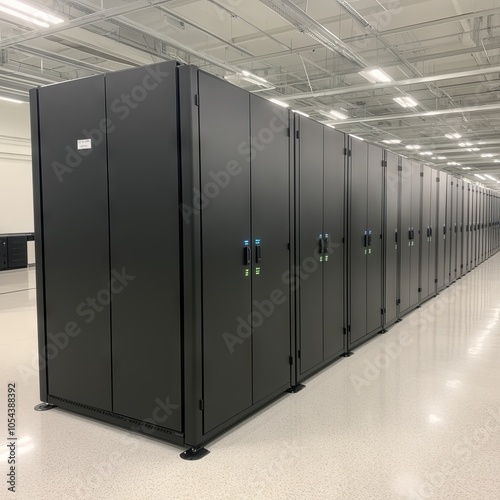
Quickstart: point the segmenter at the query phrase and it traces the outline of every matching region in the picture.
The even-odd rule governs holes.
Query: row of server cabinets
[[[308,376],[362,344],[498,250],[500,203],[493,193],[356,139],[276,105],[191,66],[170,62],[33,89],[31,96],[36,233],[37,283],[41,399],[46,403],[195,449],[286,392],[297,390]]]

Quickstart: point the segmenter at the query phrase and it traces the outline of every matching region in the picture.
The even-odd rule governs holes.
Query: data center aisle
[[[22,499],[274,499],[440,499],[500,499],[500,254],[497,254],[380,336],[357,349],[354,356],[343,359],[306,382],[306,389],[296,395],[289,395],[207,446],[212,453],[198,463],[181,461],[178,448],[56,409],[41,414],[32,410],[38,402],[38,380],[33,367],[37,344],[34,290],[8,291],[33,287],[33,270],[0,273],[0,436],[5,439],[7,382],[18,383],[18,473],[17,498]],[[5,442],[0,450],[1,496],[7,494]]]

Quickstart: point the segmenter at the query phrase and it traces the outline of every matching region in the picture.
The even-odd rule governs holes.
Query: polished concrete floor
[[[389,330],[357,350],[354,356],[341,360],[306,382],[307,388],[298,394],[288,395],[209,445],[211,454],[199,462],[185,462],[178,457],[181,449],[56,409],[41,413],[32,410],[39,401],[37,376],[35,371],[36,341],[35,293],[33,271],[0,272],[0,440],[6,438],[6,383],[17,381],[19,440],[17,493],[11,498],[28,499],[305,499],[391,500],[395,499],[500,500],[500,254],[493,257]],[[0,444],[0,498],[7,498],[5,446]]]

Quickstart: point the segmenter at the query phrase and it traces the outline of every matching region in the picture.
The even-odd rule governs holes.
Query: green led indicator
[[[245,277],[248,277],[250,275],[250,271],[247,267],[247,269],[245,269]]]
[[[261,268],[259,267],[257,267],[256,270],[256,275],[260,275]]]

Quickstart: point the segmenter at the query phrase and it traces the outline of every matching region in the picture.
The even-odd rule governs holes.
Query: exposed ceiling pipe
[[[24,42],[46,36],[52,34],[62,32],[77,27],[81,27],[90,24],[133,12],[153,7],[169,1],[170,0],[139,0],[121,6],[99,11],[70,20],[58,25],[48,28],[43,28],[29,31],[25,33],[4,39],[0,41],[0,49],[12,46]]]
[[[345,87],[338,89],[316,92],[312,95],[309,93],[299,93],[280,97],[280,100],[287,101],[337,95],[347,94],[359,92],[363,92],[394,87],[405,86],[446,80],[471,77],[496,73],[500,73],[500,65],[499,66],[484,68],[460,72],[429,76],[395,81],[372,84]]]
[[[327,48],[343,57],[357,67],[364,68],[369,65],[365,60],[356,53],[338,37],[315,20],[296,5],[290,0],[259,0],[265,5],[291,24],[299,31],[309,36]]]
[[[425,112],[410,114],[410,113],[387,115],[380,115],[367,118],[345,120],[343,121],[329,121],[328,124],[335,125],[343,125],[355,123],[364,123],[380,121],[408,119],[419,118],[423,118],[437,116],[441,116],[451,114],[489,111],[500,110],[500,104],[490,104],[492,105],[474,106],[468,107],[447,109]]]

